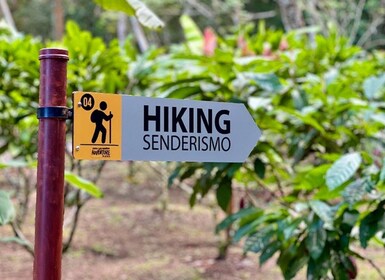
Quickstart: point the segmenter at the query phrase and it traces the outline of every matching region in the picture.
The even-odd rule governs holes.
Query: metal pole
[[[38,137],[38,157],[37,180],[37,190],[35,224],[35,254],[33,280],[61,280],[62,234],[63,219],[64,209],[64,175],[66,123],[64,118],[49,117],[40,118]],[[66,107],[66,82],[67,62],[69,58],[67,50],[57,49],[42,49],[39,56],[40,62],[40,79],[39,102],[40,108],[51,107]]]

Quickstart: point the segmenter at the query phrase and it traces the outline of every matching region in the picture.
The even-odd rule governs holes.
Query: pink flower
[[[214,55],[215,50],[217,46],[217,37],[212,28],[208,27],[209,28],[205,28],[204,33],[204,41],[203,52],[205,56],[210,56]]]

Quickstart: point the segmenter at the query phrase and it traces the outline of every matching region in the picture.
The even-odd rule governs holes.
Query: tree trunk
[[[145,52],[149,47],[148,41],[143,30],[141,26],[136,18],[132,16],[133,17],[129,17],[132,29],[139,48],[141,52]]]
[[[63,0],[54,0],[53,7],[53,19],[52,17],[53,23],[53,39],[56,40],[61,40],[63,36],[64,32],[64,15]]]
[[[298,2],[297,0],[277,0],[277,1],[279,5],[281,16],[286,31],[287,31],[300,28],[305,26],[305,24],[301,8],[299,7]]]
[[[15,33],[17,32],[17,30],[11,13],[7,2],[6,0],[0,0],[0,5],[1,11],[4,16],[6,22],[11,29],[12,32]]]
[[[119,13],[119,15],[117,25],[117,34],[119,42],[122,46],[124,44],[127,34],[127,15],[124,13]]]

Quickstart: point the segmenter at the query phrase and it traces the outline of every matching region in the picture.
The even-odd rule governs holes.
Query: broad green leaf
[[[342,194],[342,195],[344,199],[348,204],[352,206],[356,202],[360,201],[367,192],[367,183],[364,179],[359,179],[349,184],[344,190]]]
[[[235,242],[239,242],[244,236],[249,234],[256,230],[259,225],[264,222],[266,218],[263,216],[239,228],[235,233],[233,237],[233,241]],[[245,244],[245,248],[249,246]],[[252,236],[248,237],[251,238],[251,237]]]
[[[348,274],[348,272],[343,263],[341,259],[340,253],[341,252],[332,250],[331,261],[331,270],[333,277],[333,279],[338,280],[349,280],[350,278]]]
[[[247,68],[252,68],[253,72],[264,73],[274,72],[280,70],[284,65],[283,61],[277,60],[271,60],[271,59],[259,56],[246,56],[242,57],[234,57],[234,61],[237,67],[238,66],[247,66]]]
[[[383,158],[382,161],[382,167],[380,173],[379,180],[383,182],[385,182],[385,158]]]
[[[383,113],[374,113],[370,115],[370,118],[379,123],[385,126],[385,114]]]
[[[276,232],[273,224],[271,224],[267,226],[262,228],[256,232],[250,235],[246,240],[243,248],[244,252],[251,252],[258,253],[262,250],[267,246],[268,246],[272,239],[276,234]]]
[[[167,94],[167,98],[172,98],[183,99],[191,97],[197,94],[202,93],[202,90],[200,86],[183,86],[171,91]]]
[[[277,92],[281,90],[282,88],[282,86],[280,82],[278,77],[274,74],[254,74],[253,79],[256,83],[259,86],[263,89],[267,91],[273,92]]]
[[[317,220],[312,223],[309,228],[308,235],[306,239],[306,246],[309,252],[311,257],[314,259],[318,259],[321,255],[324,249],[327,238],[327,233],[325,229],[323,227],[323,223],[322,221],[317,219]]]
[[[305,180],[313,189],[318,188],[325,184],[325,175],[327,171],[330,167],[332,165],[326,164],[324,164],[313,168],[306,174],[304,178]]]
[[[360,166],[362,161],[362,156],[358,153],[351,153],[343,156],[334,163],[326,173],[326,183],[329,189],[333,190],[348,181],[356,172]]]
[[[164,91],[168,89],[172,88],[176,86],[183,86],[187,85],[196,84],[199,82],[199,84],[205,81],[211,81],[213,80],[209,77],[205,76],[199,76],[190,78],[182,79],[178,79],[175,81],[165,83],[158,87],[157,90]]]
[[[368,244],[368,241],[380,230],[385,230],[385,216],[384,218],[385,208],[384,210],[385,201],[381,201],[383,202],[379,203],[377,208],[372,212],[371,212],[364,217],[360,223],[359,232],[359,237],[360,243],[362,247],[366,248]]]
[[[181,172],[184,168],[184,166],[180,164],[180,165],[177,166],[170,175],[168,179],[168,187],[172,187],[171,186],[176,178],[180,175]]]
[[[296,231],[298,227],[304,219],[301,217],[302,218],[297,218],[293,220],[289,219],[280,220],[278,223],[278,229],[279,239],[285,241],[286,241],[293,237],[296,233]]]
[[[365,80],[363,84],[364,91],[365,95],[368,99],[372,99],[378,97],[378,93],[384,88],[385,82],[385,74],[382,75],[378,77],[374,76],[372,76],[370,77]]]
[[[304,266],[307,263],[309,259],[309,258],[304,252],[301,254],[299,254],[297,258],[292,259],[285,273],[284,272],[285,279],[292,279]]]
[[[222,210],[226,212],[228,211],[228,207],[231,201],[232,193],[232,182],[231,178],[226,177],[219,185],[216,191],[216,195],[218,204],[221,208]]]
[[[164,23],[141,1],[137,0],[95,0],[93,1],[101,6],[105,9],[124,12],[129,15],[135,15],[141,24],[149,28],[155,29],[164,27]]]
[[[313,199],[316,200],[328,201],[336,199],[339,199],[341,196],[341,192],[343,191],[344,187],[343,185],[335,189],[331,190],[325,185],[320,188],[318,192],[314,194]]]
[[[357,275],[357,268],[355,264],[353,263],[351,258],[346,255],[342,252],[340,252],[340,258],[341,262],[343,265],[349,277],[347,278],[350,279],[354,279]]]
[[[180,22],[183,29],[186,41],[186,43],[191,52],[195,54],[202,54],[203,48],[203,35],[202,33],[194,21],[187,15],[182,15],[180,18]]]
[[[343,233],[350,234],[351,231],[355,225],[359,217],[359,213],[358,211],[354,209],[352,210],[347,208],[343,214],[341,223],[340,228]]]
[[[233,241],[235,242],[239,242],[244,236],[254,232],[261,224],[267,222],[272,221],[271,225],[274,225],[273,221],[275,221],[281,218],[282,218],[282,213],[278,212],[273,212],[275,213],[271,213],[265,214],[259,217],[251,222],[240,227],[235,233],[233,237]],[[262,229],[265,229],[269,226],[266,227]]]
[[[259,260],[260,265],[262,265],[274,255],[281,247],[281,242],[280,242],[276,240],[265,246],[260,255]]]
[[[330,260],[329,255],[330,248],[327,248],[324,252],[320,257],[319,259],[315,260],[311,258],[309,260],[307,267],[307,280],[316,280],[325,279],[322,277],[325,277],[329,269],[330,264]]]
[[[333,224],[334,212],[330,206],[324,202],[316,200],[312,200],[314,201],[310,201],[309,204],[312,209],[316,214],[325,224],[324,223],[325,228],[329,228],[329,229],[333,227]]]
[[[73,186],[86,192],[92,196],[98,198],[104,197],[103,196],[103,192],[93,183],[88,180],[85,179],[80,177],[75,174],[68,171],[66,171],[65,174],[65,180]]]
[[[257,175],[262,179],[265,177],[265,173],[266,169],[264,162],[258,158],[256,158],[254,162],[254,170]]]
[[[237,220],[244,218],[244,217],[256,214],[262,214],[263,212],[261,209],[253,207],[248,207],[250,208],[246,208],[242,209],[236,213],[231,215],[227,217],[221,222],[216,226],[216,233],[227,228]]]
[[[267,74],[263,73],[253,73],[247,72],[239,75],[239,78],[249,80],[252,84],[256,84],[258,86],[262,89],[269,92],[278,92],[282,89],[282,85],[279,80],[278,76],[272,73]]]
[[[281,110],[297,118],[307,125],[309,125],[317,130],[323,134],[325,134],[326,133],[324,129],[320,124],[317,119],[313,118],[310,114],[306,114],[306,115],[294,110],[287,107],[280,107]]]
[[[3,225],[7,224],[13,221],[13,220],[15,216],[15,209],[11,200],[8,193],[0,190],[0,226]]]
[[[298,244],[292,243],[289,247],[284,250],[281,250],[281,253],[278,259],[277,263],[281,269],[285,279],[292,279],[297,273],[308,261],[310,257],[306,253],[306,249],[304,243],[305,242],[301,242],[298,247]]]
[[[337,78],[339,74],[339,73],[338,69],[334,68],[331,68],[329,71],[324,74],[324,77],[326,85],[327,86],[334,82]]]

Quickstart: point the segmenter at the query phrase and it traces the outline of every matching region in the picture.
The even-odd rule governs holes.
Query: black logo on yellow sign
[[[105,101],[101,101],[99,106],[100,110],[98,109],[94,110],[91,114],[90,118],[91,122],[95,123],[95,129],[92,138],[91,142],[94,143],[96,142],[99,136],[100,133],[101,135],[101,141],[103,144],[106,142],[106,138],[107,130],[103,124],[103,121],[108,121],[109,123],[109,143],[111,143],[111,120],[113,117],[111,110],[108,116],[106,113],[103,112],[107,109],[107,104]]]
[[[106,143],[107,130],[103,123],[105,121],[109,122],[109,127],[108,131],[109,137],[109,142],[111,145],[112,137],[112,131],[111,120],[113,116],[112,112],[110,111],[108,116],[104,111],[109,107],[105,101],[101,101],[99,104],[99,109],[96,109],[91,113],[90,118],[91,122],[95,124],[94,132],[91,141],[92,143],[96,143],[100,134],[101,136],[101,141],[103,144]],[[81,105],[84,110],[89,111],[93,109],[95,104],[95,100],[91,94],[84,94],[81,98]]]

